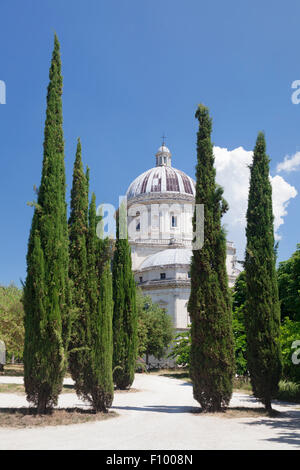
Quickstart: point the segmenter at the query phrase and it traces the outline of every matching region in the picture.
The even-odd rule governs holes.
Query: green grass
[[[282,380],[279,384],[279,392],[276,398],[279,400],[285,401],[289,402],[300,403],[300,384],[298,384],[291,382]]]

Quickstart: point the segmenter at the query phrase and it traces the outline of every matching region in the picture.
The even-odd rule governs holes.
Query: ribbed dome
[[[150,268],[157,266],[173,265],[178,264],[185,265],[189,265],[191,262],[192,250],[188,249],[167,249],[154,254],[147,257],[143,262],[139,268],[139,270]]]
[[[169,166],[157,166],[145,172],[139,176],[132,182],[127,191],[127,198],[130,199],[144,194],[157,193],[178,193],[191,196],[195,196],[195,182],[187,175],[181,171]]]

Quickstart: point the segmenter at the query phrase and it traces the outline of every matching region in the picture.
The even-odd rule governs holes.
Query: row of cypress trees
[[[121,240],[117,239],[113,262],[114,282],[111,271],[112,250],[110,240],[97,238],[96,229],[100,218],[96,213],[96,199],[94,193],[89,204],[89,170],[83,171],[81,142],[78,138],[74,168],[69,222],[67,217],[63,130],[62,125],[62,82],[59,40],[55,35],[48,87],[42,175],[29,238],[27,258],[27,275],[24,287],[25,333],[24,360],[24,382],[28,401],[37,406],[38,413],[43,413],[55,406],[62,388],[66,369],[69,364],[77,395],[90,402],[96,411],[106,411],[112,405],[114,389],[113,369],[118,372],[114,380],[119,388],[129,388],[133,381],[137,350],[137,337],[135,301],[135,286],[131,266],[130,248],[127,239]],[[113,342],[116,350],[113,365]],[[113,307],[113,291],[117,300]],[[113,315],[115,328],[113,333]]]
[[[204,204],[204,244],[201,250],[193,250],[191,270],[191,292],[188,307],[191,318],[191,373],[194,397],[201,405],[203,411],[219,411],[227,407],[231,399],[233,376],[235,371],[233,345],[231,304],[226,271],[226,239],[221,224],[221,218],[227,209],[227,204],[222,197],[222,189],[216,184],[214,163],[213,146],[211,141],[212,123],[208,110],[204,105],[199,105],[196,114],[199,124],[197,139],[196,194],[196,204]],[[276,395],[281,373],[281,357],[279,337],[280,314],[276,276],[272,200],[272,190],[269,178],[269,160],[267,156],[264,134],[260,132],[257,138],[251,170],[246,229],[247,242],[246,255],[244,264],[247,290],[246,314],[247,352],[250,377],[254,395],[263,402],[268,412],[272,412],[271,401]],[[196,220],[194,215],[194,232],[196,232]]]

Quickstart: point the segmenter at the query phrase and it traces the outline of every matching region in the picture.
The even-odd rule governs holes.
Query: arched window
[[[177,226],[177,215],[176,217],[173,213],[173,215],[171,215],[171,226],[172,228],[176,228]]]

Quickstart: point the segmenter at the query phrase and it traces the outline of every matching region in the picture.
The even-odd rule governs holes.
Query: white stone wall
[[[176,322],[175,324],[177,329],[186,329],[190,323],[190,318],[187,309],[187,305],[189,298],[190,293],[190,289],[185,288],[175,289],[175,301],[176,305],[175,309],[176,313]]]
[[[162,201],[161,203],[137,204],[131,205],[128,210],[128,224],[129,240],[153,241],[153,243],[161,241],[165,243],[172,238],[189,240],[191,243],[192,237],[192,225],[193,203],[189,202],[171,201],[167,203]],[[176,217],[176,227],[172,227],[172,216]]]
[[[164,308],[172,318],[175,329],[186,329],[190,323],[187,307],[190,291],[189,286],[175,287],[179,281],[188,282],[190,265],[160,266],[155,266],[141,270],[141,265],[149,256],[174,247],[183,247],[191,249],[193,202],[179,201],[170,200],[159,203],[147,201],[147,194],[145,200],[131,206],[128,212],[129,238],[132,254],[132,267],[135,273],[135,279],[145,293],[151,296],[153,302],[158,303]],[[227,248],[226,266],[229,279],[229,286],[233,285],[237,273],[235,269],[235,248],[229,241]],[[163,287],[164,280],[159,279],[162,272],[166,274],[166,283]],[[172,214],[176,219],[176,227],[172,227]],[[173,280],[176,284],[168,288],[167,283]],[[152,281],[161,285],[156,287]],[[173,238],[173,245],[169,244]],[[139,224],[139,230],[136,229]]]

